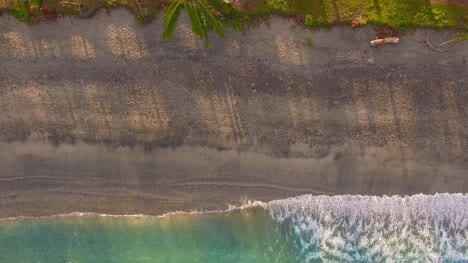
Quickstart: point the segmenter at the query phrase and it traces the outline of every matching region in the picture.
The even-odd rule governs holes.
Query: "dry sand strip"
[[[90,21],[67,18],[30,27],[7,17],[0,17],[0,182],[0,217],[56,214],[78,211],[123,214],[159,214],[175,210],[222,209],[246,199],[269,200],[307,193],[328,194],[404,194],[446,192],[466,192],[468,188],[468,118],[468,44],[463,44],[443,54],[425,46],[424,40],[428,34],[435,43],[454,38],[455,33],[450,31],[417,30],[402,38],[399,44],[372,49],[367,43],[376,36],[370,27],[353,30],[341,27],[314,31],[297,28],[288,20],[273,18],[269,23],[241,32],[228,32],[226,39],[212,38],[212,47],[206,48],[191,33],[185,18],[178,28],[174,40],[161,42],[161,20],[145,26],[137,25],[132,15],[123,10],[114,10],[110,14],[100,13]],[[306,44],[308,38],[314,42],[313,48]]]

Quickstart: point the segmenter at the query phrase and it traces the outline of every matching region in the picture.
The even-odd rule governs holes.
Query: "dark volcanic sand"
[[[429,34],[433,42],[442,42],[455,37],[455,32],[446,31],[418,30],[402,38],[400,44],[373,48],[367,43],[376,36],[370,27],[354,30],[338,27],[328,30],[311,31],[298,28],[288,21],[278,18],[245,33],[229,32],[224,40],[212,36],[212,46],[207,48],[191,34],[187,22],[182,22],[173,41],[161,42],[160,20],[148,26],[138,26],[132,16],[122,9],[107,14],[101,13],[91,20],[64,19],[31,27],[7,17],[0,17],[0,187],[0,217],[56,214],[76,211],[124,214],[159,214],[175,210],[220,209],[247,199],[270,200],[308,193],[343,194],[404,194],[446,192],[466,192],[468,188],[467,126],[468,122],[468,47],[466,43],[448,52],[440,53],[425,46],[424,40]],[[314,47],[305,45],[307,38],[313,39]]]

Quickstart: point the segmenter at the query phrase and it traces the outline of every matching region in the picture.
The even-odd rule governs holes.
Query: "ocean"
[[[84,213],[35,218],[9,218],[0,221],[0,262],[468,262],[468,194],[436,194],[432,195],[397,196],[387,197],[343,195],[339,196],[321,196],[307,195],[265,203],[261,202],[248,203],[243,206],[222,211],[209,212],[175,213],[159,216],[132,215],[118,216]]]

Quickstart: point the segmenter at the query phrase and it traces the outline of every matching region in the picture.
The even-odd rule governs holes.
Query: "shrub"
[[[289,10],[289,6],[288,1],[284,0],[267,0],[268,6],[273,10],[282,12],[286,12]]]
[[[29,5],[32,6],[40,7],[42,2],[41,0],[29,0]]]
[[[311,14],[307,14],[305,17],[304,22],[305,25],[310,27],[313,26],[313,16]]]
[[[412,25],[411,21],[412,17],[411,16],[412,10],[406,5],[398,3],[394,5],[390,8],[389,17],[390,20],[388,22],[391,27],[399,29],[405,29]]]
[[[443,27],[448,25],[449,23],[447,19],[446,15],[444,11],[438,9],[434,9],[433,11],[433,15],[435,23],[435,26],[439,27]]]
[[[21,21],[28,21],[30,16],[30,13],[28,4],[20,0],[15,0],[17,1],[14,1],[11,7],[9,14]]]
[[[112,7],[116,7],[118,5],[118,1],[116,0],[106,0],[106,5]]]

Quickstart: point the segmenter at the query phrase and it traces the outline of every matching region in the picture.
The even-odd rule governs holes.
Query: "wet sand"
[[[454,38],[455,32],[447,31],[417,30],[402,38],[400,44],[373,48],[367,42],[375,37],[372,27],[355,30],[340,27],[324,30],[304,30],[281,18],[273,18],[268,25],[261,25],[243,32],[229,32],[224,40],[212,37],[212,46],[207,48],[191,34],[187,23],[183,20],[173,41],[161,42],[160,21],[144,26],[137,25],[132,16],[123,10],[114,10],[110,14],[100,13],[92,19],[80,20],[69,18],[29,27],[7,17],[0,17],[0,213],[0,217],[61,214],[77,211],[119,214],[159,214],[177,210],[222,209],[247,199],[272,200],[306,193],[327,194],[364,194],[383,195],[446,192],[465,192],[468,187],[467,125],[468,77],[468,45],[464,44],[448,52],[436,52],[423,44],[428,34],[435,43]],[[313,39],[314,47],[305,45],[307,38]]]

